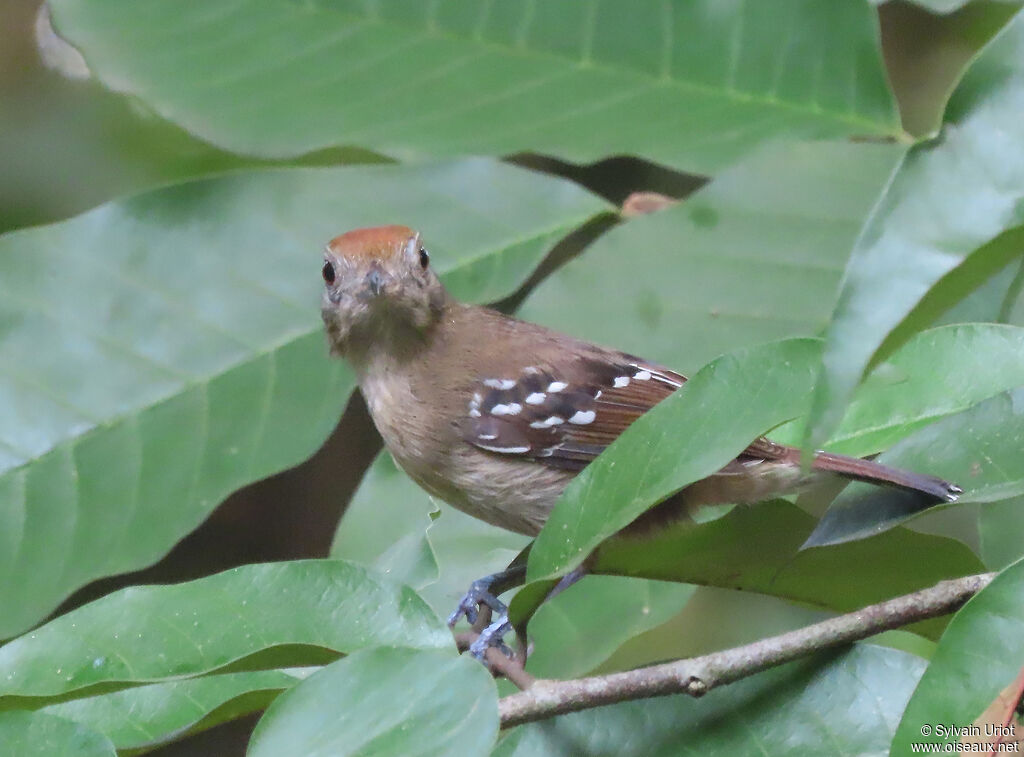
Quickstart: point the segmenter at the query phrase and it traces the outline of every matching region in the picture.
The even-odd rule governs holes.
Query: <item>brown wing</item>
[[[595,458],[641,415],[681,387],[687,379],[677,372],[622,354],[609,357],[577,357],[567,366],[527,366],[517,376],[487,377],[480,380],[468,401],[466,418],[459,425],[465,440],[479,448],[493,453],[531,458],[548,465],[579,471]],[[762,438],[753,442],[741,456],[744,461],[776,460],[786,456],[788,449]]]
[[[575,470],[581,470],[642,414],[678,389],[687,379],[676,372],[623,355],[605,359],[594,357],[577,357],[569,364],[556,369],[549,366],[528,366],[517,376],[482,378],[468,402],[467,416],[460,426],[464,439],[480,448],[498,454],[528,457],[549,465]]]

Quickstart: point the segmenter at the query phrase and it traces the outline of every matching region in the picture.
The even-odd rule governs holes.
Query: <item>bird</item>
[[[330,240],[324,252],[321,312],[331,352],[351,365],[373,421],[396,464],[427,492],[458,509],[501,528],[535,537],[567,484],[637,419],[681,387],[687,378],[672,369],[615,349],[603,347],[478,305],[459,302],[448,293],[431,265],[429,252],[419,232],[401,224],[354,229]],[[955,501],[962,489],[940,478],[893,468],[868,460],[818,451],[809,470],[802,469],[801,450],[760,437],[718,472],[687,487],[672,498],[669,513],[684,513],[696,505],[753,503],[795,490],[821,477],[836,476],[912,491],[931,503]],[[477,581],[449,620],[453,624],[462,613],[472,622],[479,602],[504,611],[489,589],[515,580],[523,572],[518,568]],[[500,617],[487,641],[503,630]]]

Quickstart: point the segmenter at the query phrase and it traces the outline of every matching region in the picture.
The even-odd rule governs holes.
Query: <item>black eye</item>
[[[428,267],[430,258],[429,254],[426,249],[421,247],[419,251],[419,261],[422,269],[426,269]]]
[[[336,277],[334,266],[329,261],[324,263],[322,270],[322,275],[325,282],[329,285],[333,285]]]

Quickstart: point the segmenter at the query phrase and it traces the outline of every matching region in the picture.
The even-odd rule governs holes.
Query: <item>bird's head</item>
[[[404,226],[393,225],[352,230],[331,240],[326,247],[322,272],[325,288],[322,300],[322,314],[333,351],[344,356],[356,350],[366,350],[385,340],[414,340],[427,332],[440,316],[448,297],[441,283],[430,266],[430,257],[418,232]]]

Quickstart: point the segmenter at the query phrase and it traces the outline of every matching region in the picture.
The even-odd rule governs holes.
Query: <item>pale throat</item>
[[[363,376],[376,371],[401,369],[403,366],[413,364],[428,347],[428,332],[402,320],[390,319],[381,314],[368,322],[352,328],[343,346],[342,355],[352,366],[360,377],[360,384]]]

